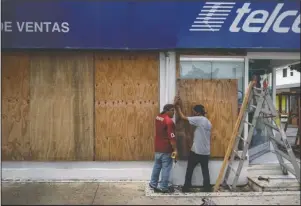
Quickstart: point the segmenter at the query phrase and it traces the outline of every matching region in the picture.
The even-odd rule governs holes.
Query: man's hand
[[[178,105],[182,106],[182,101],[180,97],[181,96],[175,96],[174,100],[174,104],[175,106]]]
[[[178,105],[179,101],[178,103],[179,97],[177,96],[175,96],[174,100],[174,104],[175,106]]]

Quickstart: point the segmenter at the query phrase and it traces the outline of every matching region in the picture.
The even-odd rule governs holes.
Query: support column
[[[245,75],[244,80],[244,95],[245,95],[248,88],[249,82],[249,58],[247,57],[245,57],[245,64],[244,77]],[[244,139],[247,140],[248,134],[249,130],[248,132],[248,126],[245,122],[244,127]],[[246,154],[247,158],[249,155],[249,149]],[[247,113],[246,119],[248,119],[248,115]]]
[[[168,103],[173,103],[175,95],[176,95],[176,56],[175,52],[168,52],[168,57],[167,62],[168,60],[167,73],[167,81],[168,83],[166,88],[168,93],[167,94]]]
[[[166,92],[165,87],[166,89],[166,80],[165,82],[166,76],[166,56],[165,52],[160,52],[160,63],[159,76],[160,82],[159,80],[160,101],[159,99],[160,105],[160,112],[162,111],[165,104],[167,103]]]
[[[276,68],[273,68],[272,73],[272,99],[275,106],[276,108]]]
[[[160,52],[160,111],[162,111],[165,104],[172,103],[173,103],[174,97],[176,93],[176,56],[175,52]]]
[[[279,112],[281,115],[282,111],[282,95],[280,92],[279,97]]]

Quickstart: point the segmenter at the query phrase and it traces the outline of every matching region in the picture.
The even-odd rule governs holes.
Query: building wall
[[[291,70],[288,68],[286,68],[287,69],[287,77],[283,77],[283,69],[285,69],[285,68],[276,69],[276,86],[278,86],[288,84],[293,84],[300,83],[300,72],[292,70]],[[291,75],[291,71],[293,75],[292,77]]]

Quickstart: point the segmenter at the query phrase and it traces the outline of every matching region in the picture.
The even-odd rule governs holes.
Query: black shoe
[[[149,187],[152,189],[156,189],[156,187],[152,186],[149,182]]]
[[[160,188],[156,188],[155,187],[154,192],[161,193],[173,193],[174,192],[174,188],[173,187],[169,187],[169,188],[164,190]]]
[[[175,192],[175,190],[173,186],[169,186],[169,189],[168,189],[170,192],[171,193]]]

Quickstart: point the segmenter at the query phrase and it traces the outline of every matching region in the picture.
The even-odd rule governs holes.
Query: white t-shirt
[[[194,116],[192,117],[188,117],[188,120],[190,124],[196,126],[196,128],[194,132],[193,144],[191,150],[192,151],[197,154],[204,155],[210,155],[210,147],[211,131],[212,125],[211,123],[206,117],[202,116]]]

